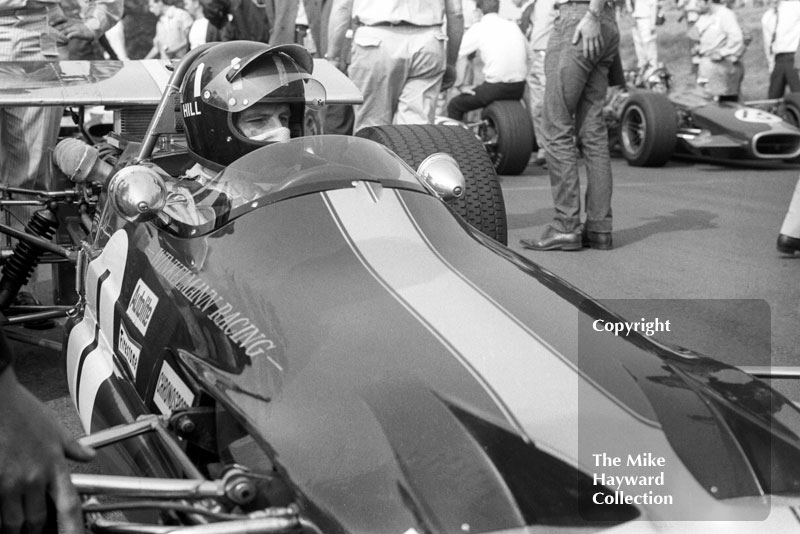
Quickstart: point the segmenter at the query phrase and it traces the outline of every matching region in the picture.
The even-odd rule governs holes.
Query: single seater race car
[[[20,240],[4,267],[0,288],[10,294],[44,251],[74,264],[77,302],[68,308],[22,314],[0,299],[10,325],[67,312],[64,355],[70,392],[82,423],[110,475],[74,475],[90,533],[357,533],[740,532],[800,532],[800,409],[756,377],[705,356],[659,343],[638,330],[622,336],[594,327],[625,321],[574,287],[501,244],[503,206],[490,194],[464,211],[446,201],[496,181],[491,164],[475,173],[468,157],[486,152],[468,131],[440,126],[383,127],[364,137],[306,136],[264,146],[233,162],[199,190],[192,191],[180,176],[189,159],[176,124],[175,95],[190,64],[218,44],[192,51],[170,74],[156,63],[139,88],[164,75],[163,94],[143,136],[116,135],[119,153],[97,152],[113,169],[84,165],[95,153],[71,138],[57,150],[57,163],[77,180],[70,195],[15,191],[44,199],[26,234],[0,224],[0,231]],[[107,78],[101,83],[89,76],[40,87],[51,105],[88,101],[126,107]],[[356,99],[342,75],[318,59],[311,74],[327,89],[328,103]],[[44,238],[60,218],[70,240],[56,245]],[[0,95],[3,105],[31,105],[30,91]],[[118,64],[118,75],[135,74],[141,65]]]
[[[497,100],[480,110],[468,113],[464,122],[437,115],[435,123],[439,125],[459,126],[472,131],[481,142],[488,153],[497,174],[504,175],[519,175],[527,168],[532,152],[537,146],[529,111],[523,101],[511,100]]]
[[[791,161],[800,155],[800,94],[789,94],[784,99],[756,101],[742,103],[708,98],[698,91],[668,92],[669,74],[662,68],[654,69],[640,85],[610,91],[605,110],[610,138],[631,166],[662,166],[675,155],[719,161],[746,160],[751,162],[778,161]]]

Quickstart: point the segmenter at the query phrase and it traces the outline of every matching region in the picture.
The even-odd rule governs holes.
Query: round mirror
[[[166,187],[163,178],[153,169],[143,165],[132,165],[124,168],[114,175],[109,186],[109,197],[113,207],[120,216],[130,222],[143,222],[153,219],[165,206],[167,195]]]
[[[427,157],[419,166],[417,171],[431,190],[442,199],[446,201],[462,197],[465,193],[465,179],[456,160],[448,154],[444,153],[436,153]]]

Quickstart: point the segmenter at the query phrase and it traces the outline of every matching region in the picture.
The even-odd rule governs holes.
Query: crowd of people
[[[264,63],[251,68],[276,69],[287,60],[301,80],[307,74],[306,59],[286,50],[270,52],[267,46],[298,42],[337,65],[361,89],[365,103],[354,107],[328,106],[324,131],[347,134],[367,126],[433,122],[441,91],[451,90],[446,115],[456,119],[497,99],[525,99],[539,147],[534,162],[547,165],[554,206],[553,221],[538,238],[522,240],[522,246],[536,250],[612,249],[612,176],[606,127],[602,111],[614,66],[619,62],[619,12],[631,15],[637,67],[640,71],[659,63],[656,33],[662,16],[660,0],[626,0],[622,6],[608,0],[512,0],[521,15],[516,22],[500,17],[500,0],[165,0],[149,0],[149,9],[158,19],[149,58],[178,59],[202,43],[214,41],[255,41],[243,47],[264,57]],[[66,436],[62,428],[16,380],[8,347],[0,334],[0,480],[0,528],[9,532],[40,530],[46,519],[46,495],[55,503],[63,533],[73,534],[82,531],[78,501],[67,475],[66,459],[90,460],[93,453]],[[0,61],[36,61],[127,56],[123,46],[102,37],[121,21],[123,0],[80,0],[67,11],[55,0],[0,0]],[[696,42],[698,84],[713,98],[737,99],[743,73],[741,61],[747,42],[734,12],[721,0],[687,0],[687,35]],[[53,183],[48,153],[55,143],[61,112],[58,108],[0,108],[0,174],[8,185],[46,189]],[[219,140],[201,139],[207,124],[187,125],[191,151],[203,169],[217,169],[248,150],[295,136],[299,118],[291,105],[260,102],[261,94],[250,109],[226,109],[221,120],[237,129]],[[795,58],[800,38],[800,0],[772,0],[762,19],[765,54],[770,64],[769,98],[800,89]],[[784,248],[800,251],[800,231],[785,225]],[[469,64],[477,55],[483,66],[482,78],[469,77]],[[216,51],[223,62],[242,52],[236,45]],[[582,156],[588,184],[582,198],[578,170]],[[232,143],[230,157],[219,158],[224,143]],[[289,57],[277,62],[274,53]]]

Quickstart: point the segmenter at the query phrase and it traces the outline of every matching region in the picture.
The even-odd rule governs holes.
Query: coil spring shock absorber
[[[0,309],[6,308],[11,302],[21,287],[27,283],[40,258],[44,251],[40,248],[24,240],[19,240],[14,249],[14,253],[6,262],[2,270],[2,279],[0,279]],[[55,212],[50,207],[35,211],[26,228],[26,232],[45,239],[51,239],[55,233],[58,223]]]

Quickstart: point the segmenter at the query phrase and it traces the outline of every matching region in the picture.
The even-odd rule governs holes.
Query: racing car
[[[530,114],[523,101],[517,100],[497,100],[478,111],[468,113],[465,122],[437,115],[435,123],[441,125],[458,126],[472,131],[481,142],[488,153],[497,174],[504,175],[520,175],[527,167],[532,153],[536,145],[536,141]]]
[[[609,92],[605,111],[610,137],[618,147],[626,161],[633,166],[663,166],[673,155],[718,161],[743,160],[753,162],[776,161],[792,161],[800,155],[800,94],[789,94],[785,98],[741,103],[711,98],[696,90],[669,92],[669,75],[663,67],[651,69],[639,84]]]
[[[638,330],[619,336],[595,326],[625,321],[568,283],[503,245],[498,200],[490,196],[463,213],[449,201],[496,180],[491,165],[475,173],[466,155],[487,156],[470,132],[441,126],[383,127],[365,137],[301,136],[263,146],[236,159],[197,190],[182,175],[191,156],[177,124],[197,109],[175,103],[184,88],[226,107],[232,100],[211,98],[215,90],[196,81],[197,66],[222,43],[194,50],[169,72],[153,63],[145,77],[140,65],[118,64],[117,75],[138,75],[140,92],[154,79],[164,79],[158,104],[143,136],[117,135],[118,151],[96,151],[67,139],[56,160],[75,182],[70,193],[22,192],[44,200],[25,233],[0,224],[0,230],[20,241],[4,267],[0,286],[9,294],[46,253],[74,264],[77,302],[68,307],[63,350],[71,396],[91,444],[112,475],[74,475],[90,532],[121,533],[368,533],[707,532],[800,531],[800,411],[793,403],[750,374],[689,350],[666,345]],[[128,106],[111,82],[86,76],[39,87],[39,101]],[[318,59],[304,69],[326,89],[328,102],[356,101],[347,79]],[[231,61],[214,79],[236,82],[258,66],[261,52]],[[60,308],[17,316],[4,299],[11,325],[65,312]],[[1,96],[3,105],[32,105],[32,88]],[[60,218],[71,242],[55,244],[47,239]],[[303,58],[298,49],[279,47],[270,52]],[[306,105],[320,104],[320,93],[306,94]],[[74,67],[64,64],[50,68],[58,74]]]

